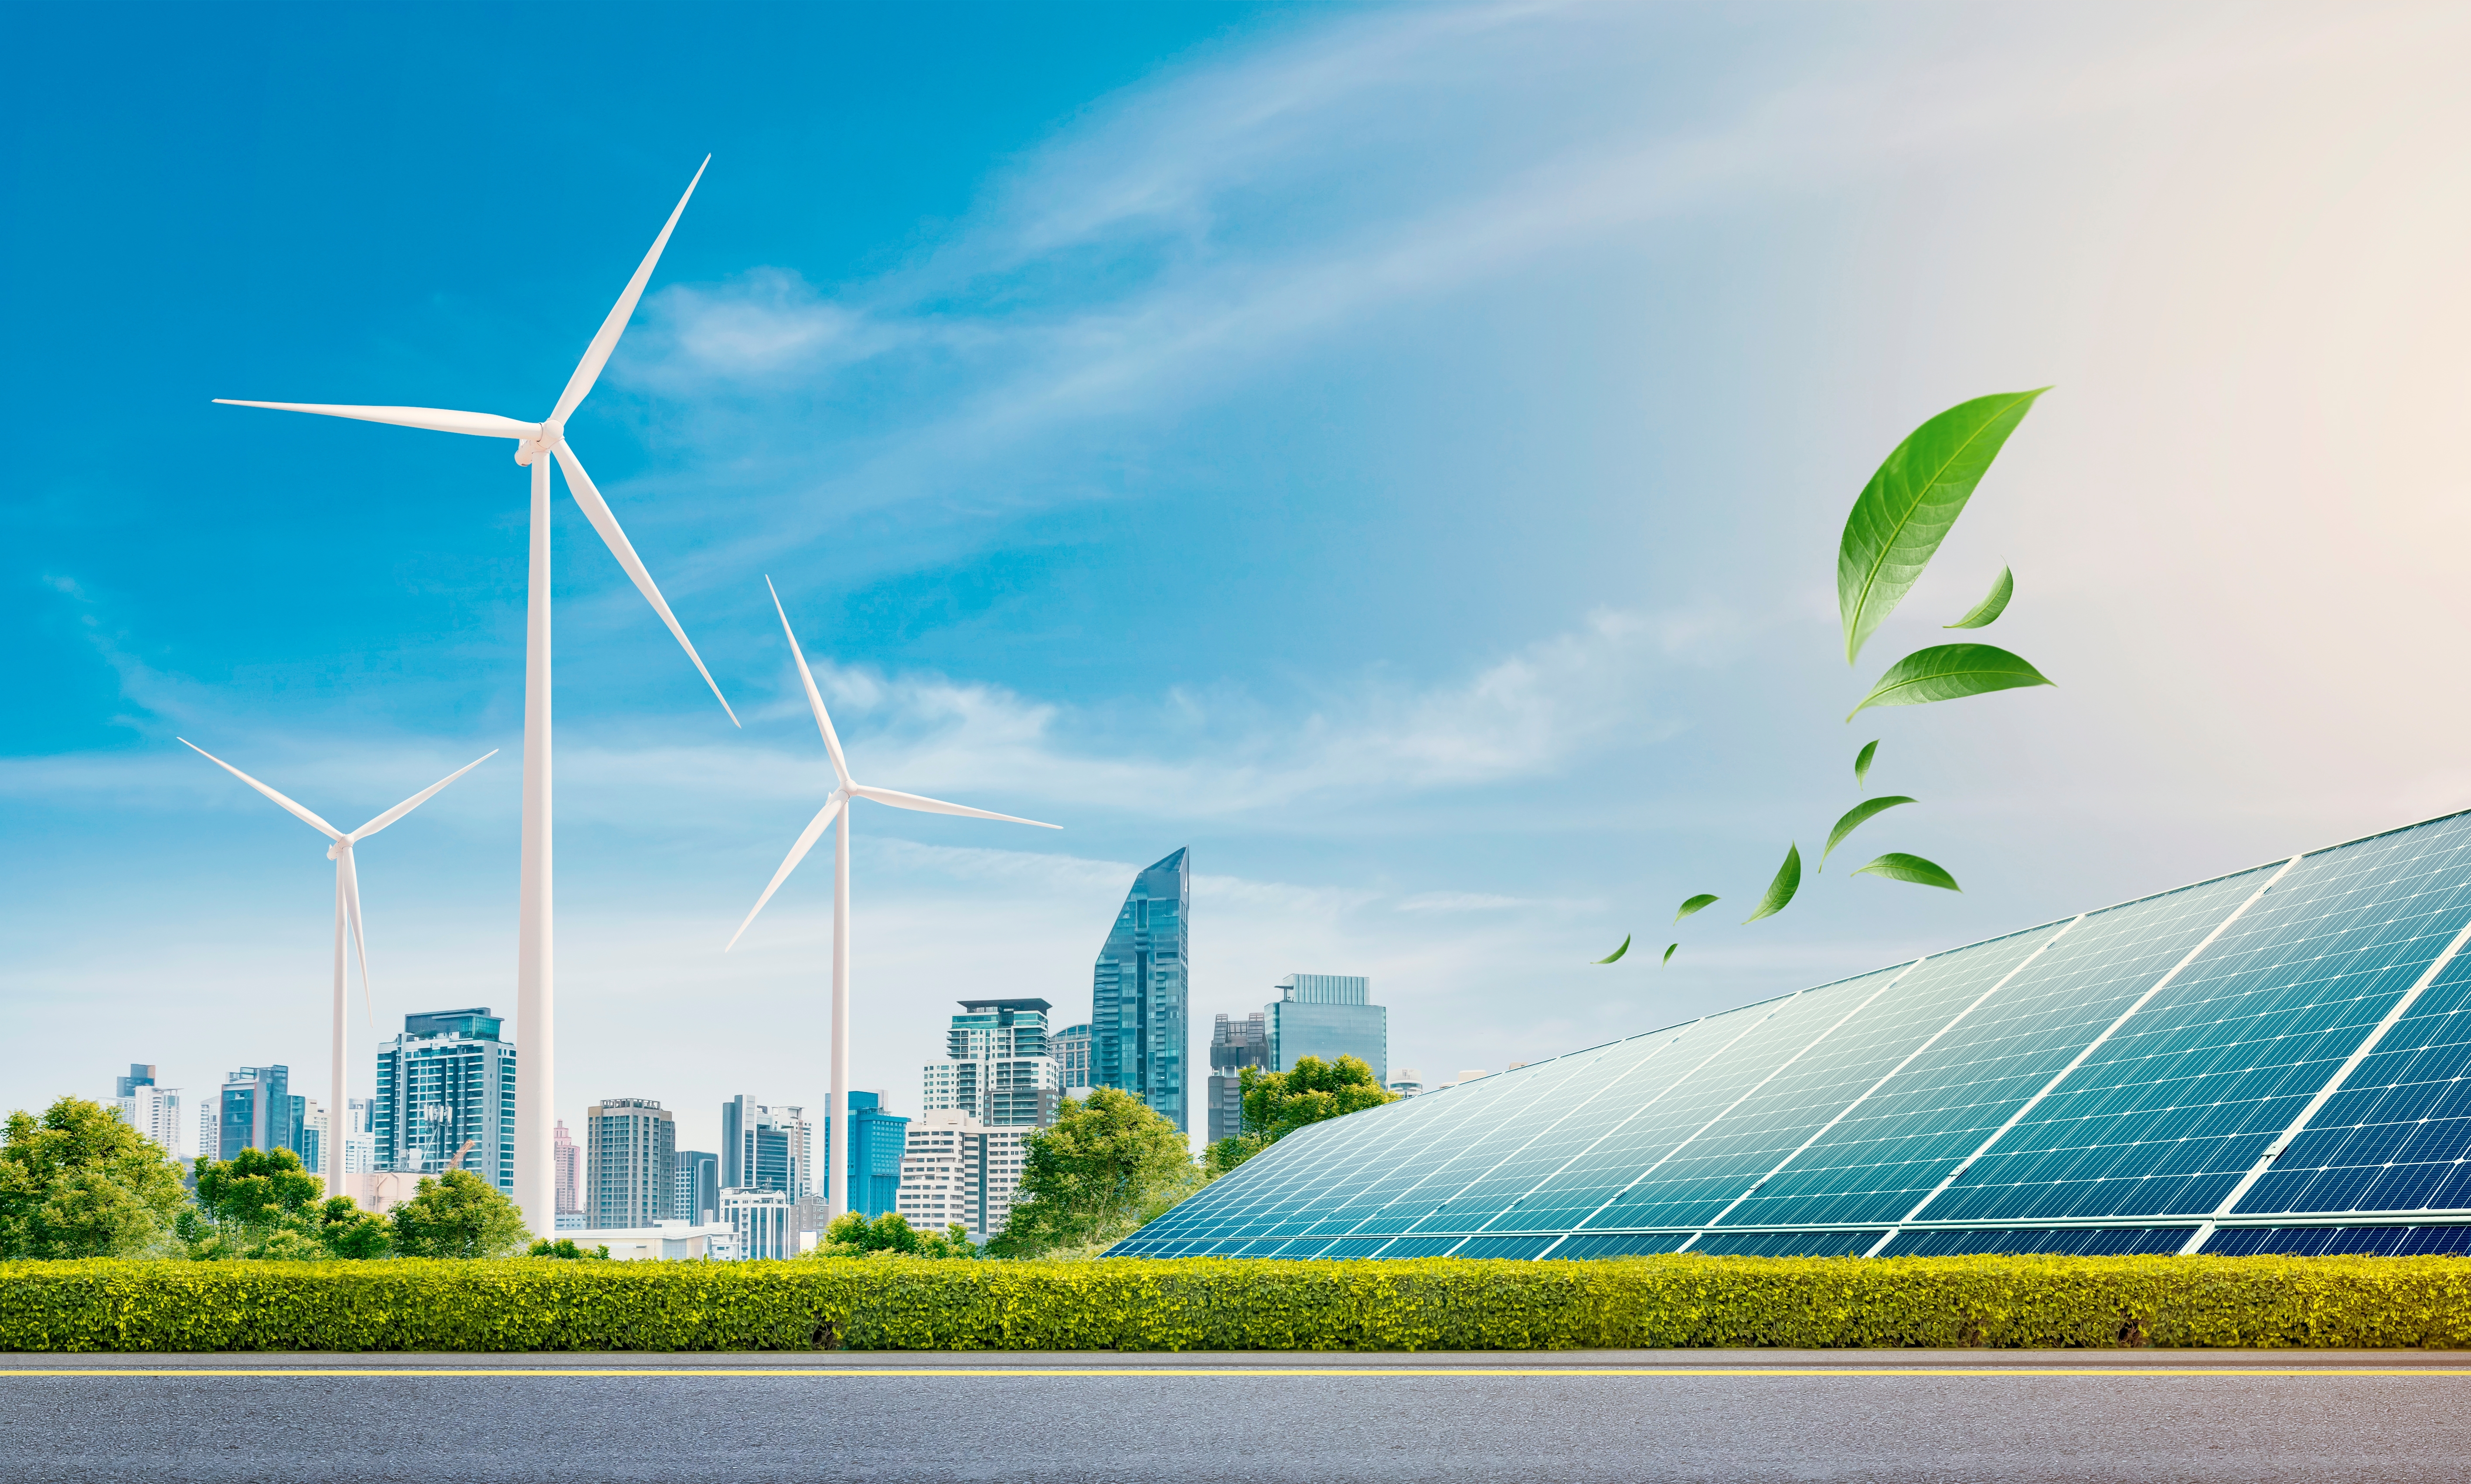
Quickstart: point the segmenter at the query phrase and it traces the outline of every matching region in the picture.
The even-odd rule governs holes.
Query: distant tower
[[[438,1173],[462,1150],[459,1166],[512,1194],[517,1048],[501,1038],[502,1021],[483,1006],[406,1015],[403,1033],[379,1044],[371,1116],[372,1148],[378,1169]]]
[[[1330,1063],[1350,1054],[1370,1066],[1377,1082],[1388,1081],[1386,1008],[1370,1002],[1367,977],[1295,973],[1276,982],[1282,998],[1267,1006],[1269,1070],[1285,1072],[1306,1055]]]
[[[1212,1143],[1241,1134],[1241,1072],[1246,1066],[1270,1071],[1268,1037],[1264,1012],[1254,1012],[1239,1022],[1223,1013],[1216,1015],[1211,1047],[1208,1104],[1208,1139]]]
[[[674,1127],[672,1115],[653,1099],[605,1098],[586,1109],[587,1218],[591,1229],[648,1228],[668,1218],[673,1197]]]
[[[555,1214],[561,1217],[582,1215],[582,1149],[573,1142],[570,1132],[562,1120],[554,1122],[553,1145]]]
[[[121,1119],[176,1158],[183,1154],[179,1090],[157,1085],[155,1065],[131,1063],[129,1074],[116,1079],[116,1096]]]
[[[953,1109],[968,1112],[989,1126],[1046,1126],[1053,1122],[1061,1086],[1059,1068],[1050,1053],[1046,999],[1025,998],[961,1001],[963,1013],[951,1018],[946,1061],[927,1064],[923,1071],[924,1111]]]
[[[1057,1061],[1062,1091],[1066,1096],[1085,1096],[1091,1088],[1091,1052],[1093,1036],[1091,1025],[1085,1023],[1066,1027],[1049,1038],[1050,1053]]]
[[[1189,1128],[1186,1065],[1188,1037],[1189,949],[1189,849],[1180,849],[1139,874],[1094,965],[1091,1075],[1094,1086],[1118,1088],[1133,1094],[1185,1132]]]

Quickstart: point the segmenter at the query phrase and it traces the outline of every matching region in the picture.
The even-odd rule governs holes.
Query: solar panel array
[[[2471,1245],[2471,812],[2326,849],[1561,1057],[1298,1131],[1117,1245],[1123,1256],[1577,1258],[1686,1250],[1716,1254],[1920,1255],[1976,1252],[2455,1252]]]

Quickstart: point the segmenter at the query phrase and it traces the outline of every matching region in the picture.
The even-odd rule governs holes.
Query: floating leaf
[[[1840,609],[1849,665],[1865,642],[1918,581],[1990,464],[2043,389],[1968,400],[1927,420],[1891,453],[1855,501],[1841,537],[1838,574]]]
[[[1893,665],[1846,719],[1871,707],[1919,704],[1965,697],[2013,688],[2054,684],[2021,657],[1988,645],[1957,644],[1928,648],[1909,655]]]
[[[1854,763],[1858,788],[1867,788],[1867,776],[1879,743],[1877,740],[1873,740],[1861,748]]]
[[[1681,905],[1674,920],[1677,923],[1713,904],[1720,899],[1714,894],[1700,894],[1690,898]]]
[[[1744,920],[1745,925],[1779,911],[1789,904],[1798,890],[1802,870],[1797,844],[1789,845],[1788,854],[1753,914]]]
[[[1823,855],[1820,869],[1824,870],[1825,860],[1840,843],[1863,823],[1891,808],[1916,802],[1911,796],[1883,796],[1864,801],[1847,813],[1832,829]]]
[[[1962,891],[1951,875],[1939,865],[1917,856],[1889,852],[1854,871],[1853,875],[1873,874],[1892,880]]]
[[[1593,962],[1597,964],[1611,964],[1620,959],[1626,953],[1632,941],[1631,936],[1626,934],[1622,944],[1609,955]]]
[[[1662,957],[1660,967],[1669,962],[1678,947],[1678,943],[1669,944]]]
[[[1985,599],[1964,617],[1955,623],[1942,626],[1949,629],[1962,628],[1970,629],[1988,626],[2001,616],[2013,595],[2012,570],[2003,566],[2003,571]]]

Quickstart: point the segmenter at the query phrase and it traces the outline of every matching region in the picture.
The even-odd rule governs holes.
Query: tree
[[[607,1245],[599,1245],[588,1251],[581,1248],[572,1238],[561,1238],[553,1242],[544,1238],[534,1239],[527,1253],[529,1257],[575,1260],[608,1260],[610,1256]]]
[[[183,1202],[181,1171],[160,1147],[119,1119],[115,1111],[89,1100],[63,1096],[38,1119],[22,1110],[10,1115],[0,1151],[0,1258],[66,1259],[136,1255],[161,1245]]]
[[[362,1260],[387,1257],[392,1245],[387,1221],[345,1196],[323,1197],[323,1182],[307,1172],[294,1150],[243,1149],[230,1161],[199,1163],[196,1209],[181,1213],[176,1228],[194,1259],[315,1260],[328,1258]]]
[[[871,1222],[856,1212],[846,1212],[830,1225],[816,1254],[825,1257],[854,1257],[888,1253],[933,1259],[975,1259],[981,1255],[978,1246],[968,1239],[966,1226],[953,1222],[944,1233],[915,1232],[900,1213],[887,1213]]]
[[[412,1199],[395,1209],[391,1217],[395,1249],[405,1257],[476,1259],[510,1256],[524,1249],[530,1237],[520,1211],[506,1195],[470,1171],[451,1168],[440,1177],[420,1179]]]
[[[1299,1058],[1290,1070],[1281,1074],[1245,1067],[1240,1077],[1243,1131],[1262,1141],[1253,1152],[1306,1125],[1395,1101],[1399,1095],[1383,1088],[1370,1066],[1355,1056],[1341,1056],[1332,1064],[1309,1055]]]
[[[1117,1241],[1200,1187],[1203,1173],[1190,1158],[1183,1133],[1141,1100],[1120,1090],[1101,1087],[1085,1101],[1065,1099],[1055,1124],[1025,1139],[1023,1178],[1006,1228],[986,1245],[990,1257],[1027,1258],[1061,1249],[1099,1246]]]

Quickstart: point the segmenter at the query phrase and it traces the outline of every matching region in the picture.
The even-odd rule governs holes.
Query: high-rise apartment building
[[[767,1190],[781,1191],[793,1203],[810,1195],[812,1180],[812,1129],[800,1107],[758,1104],[743,1095],[726,1101],[721,1108],[721,1145],[718,1155],[718,1188],[724,1190]]]
[[[986,999],[961,1001],[962,1013],[951,1018],[946,1060],[924,1068],[924,1110],[963,1110],[990,1126],[1045,1126],[1052,1122],[1060,1095],[1060,1071],[1048,1051],[1047,1018],[1049,1002],[1042,999]]]
[[[424,1172],[460,1166],[511,1194],[513,1184],[513,1132],[517,1066],[516,1048],[501,1039],[502,1021],[482,1007],[406,1015],[404,1032],[379,1046],[371,1122],[374,1156],[379,1169]]]
[[[220,1130],[221,1111],[219,1101],[213,1097],[201,1097],[198,1102],[199,1138],[197,1158],[203,1161],[216,1161],[220,1159]]]
[[[158,1085],[154,1064],[131,1064],[129,1074],[116,1079],[116,1101],[122,1121],[157,1144],[167,1154],[176,1158],[183,1154],[180,1090]]]
[[[330,1136],[329,1119],[326,1110],[316,1099],[295,1097],[292,1100],[301,1105],[295,1149],[305,1168],[323,1177],[326,1142]]]
[[[794,1204],[783,1191],[725,1189],[718,1193],[718,1220],[733,1227],[736,1254],[740,1260],[777,1260],[796,1257],[799,1249]]]
[[[553,1190],[554,1213],[559,1216],[583,1214],[584,1150],[572,1140],[570,1131],[562,1119],[554,1120],[553,1142]]]
[[[1189,851],[1182,848],[1139,873],[1094,967],[1092,1085],[1118,1088],[1134,1095],[1184,1131],[1189,1128],[1187,1072],[1189,977]]]
[[[1057,1061],[1061,1085],[1066,1097],[1085,1097],[1092,1086],[1091,1077],[1092,1026],[1086,1023],[1067,1027],[1049,1037],[1050,1053]]]
[[[228,1074],[221,1087],[217,1137],[212,1158],[228,1162],[245,1148],[298,1150],[305,1099],[289,1095],[287,1066],[244,1067]]]
[[[1387,1034],[1386,1008],[1369,1002],[1369,978],[1357,976],[1292,974],[1276,982],[1282,998],[1266,1006],[1270,1070],[1283,1072],[1306,1055],[1333,1063],[1341,1056],[1356,1056],[1372,1069],[1377,1081],[1387,1081]]]
[[[1216,1015],[1211,1046],[1208,1101],[1208,1140],[1213,1142],[1241,1134],[1241,1072],[1246,1066],[1265,1071],[1270,1069],[1266,1014],[1257,1011],[1239,1022],[1223,1013]]]
[[[669,1218],[673,1195],[674,1117],[653,1099],[605,1098],[586,1109],[586,1209],[592,1229],[649,1227]]]
[[[1037,1130],[1027,1127],[991,1128],[961,1110],[929,1111],[908,1125],[896,1208],[914,1230],[941,1232],[953,1223],[963,1226],[972,1240],[981,1241],[1003,1230],[1019,1190],[1026,1141]]]
[[[712,1224],[719,1219],[720,1206],[718,1153],[705,1151],[679,1150],[674,1156],[671,1218],[700,1225]]]
[[[346,1124],[343,1134],[343,1167],[346,1175],[367,1173],[378,1168],[371,1126],[372,1103],[366,1098],[346,1098]]]
[[[906,1129],[909,1119],[882,1109],[879,1093],[853,1091],[848,1094],[851,1122],[849,1131],[846,1208],[871,1220],[897,1210]],[[820,1137],[829,1143],[829,1120]]]

